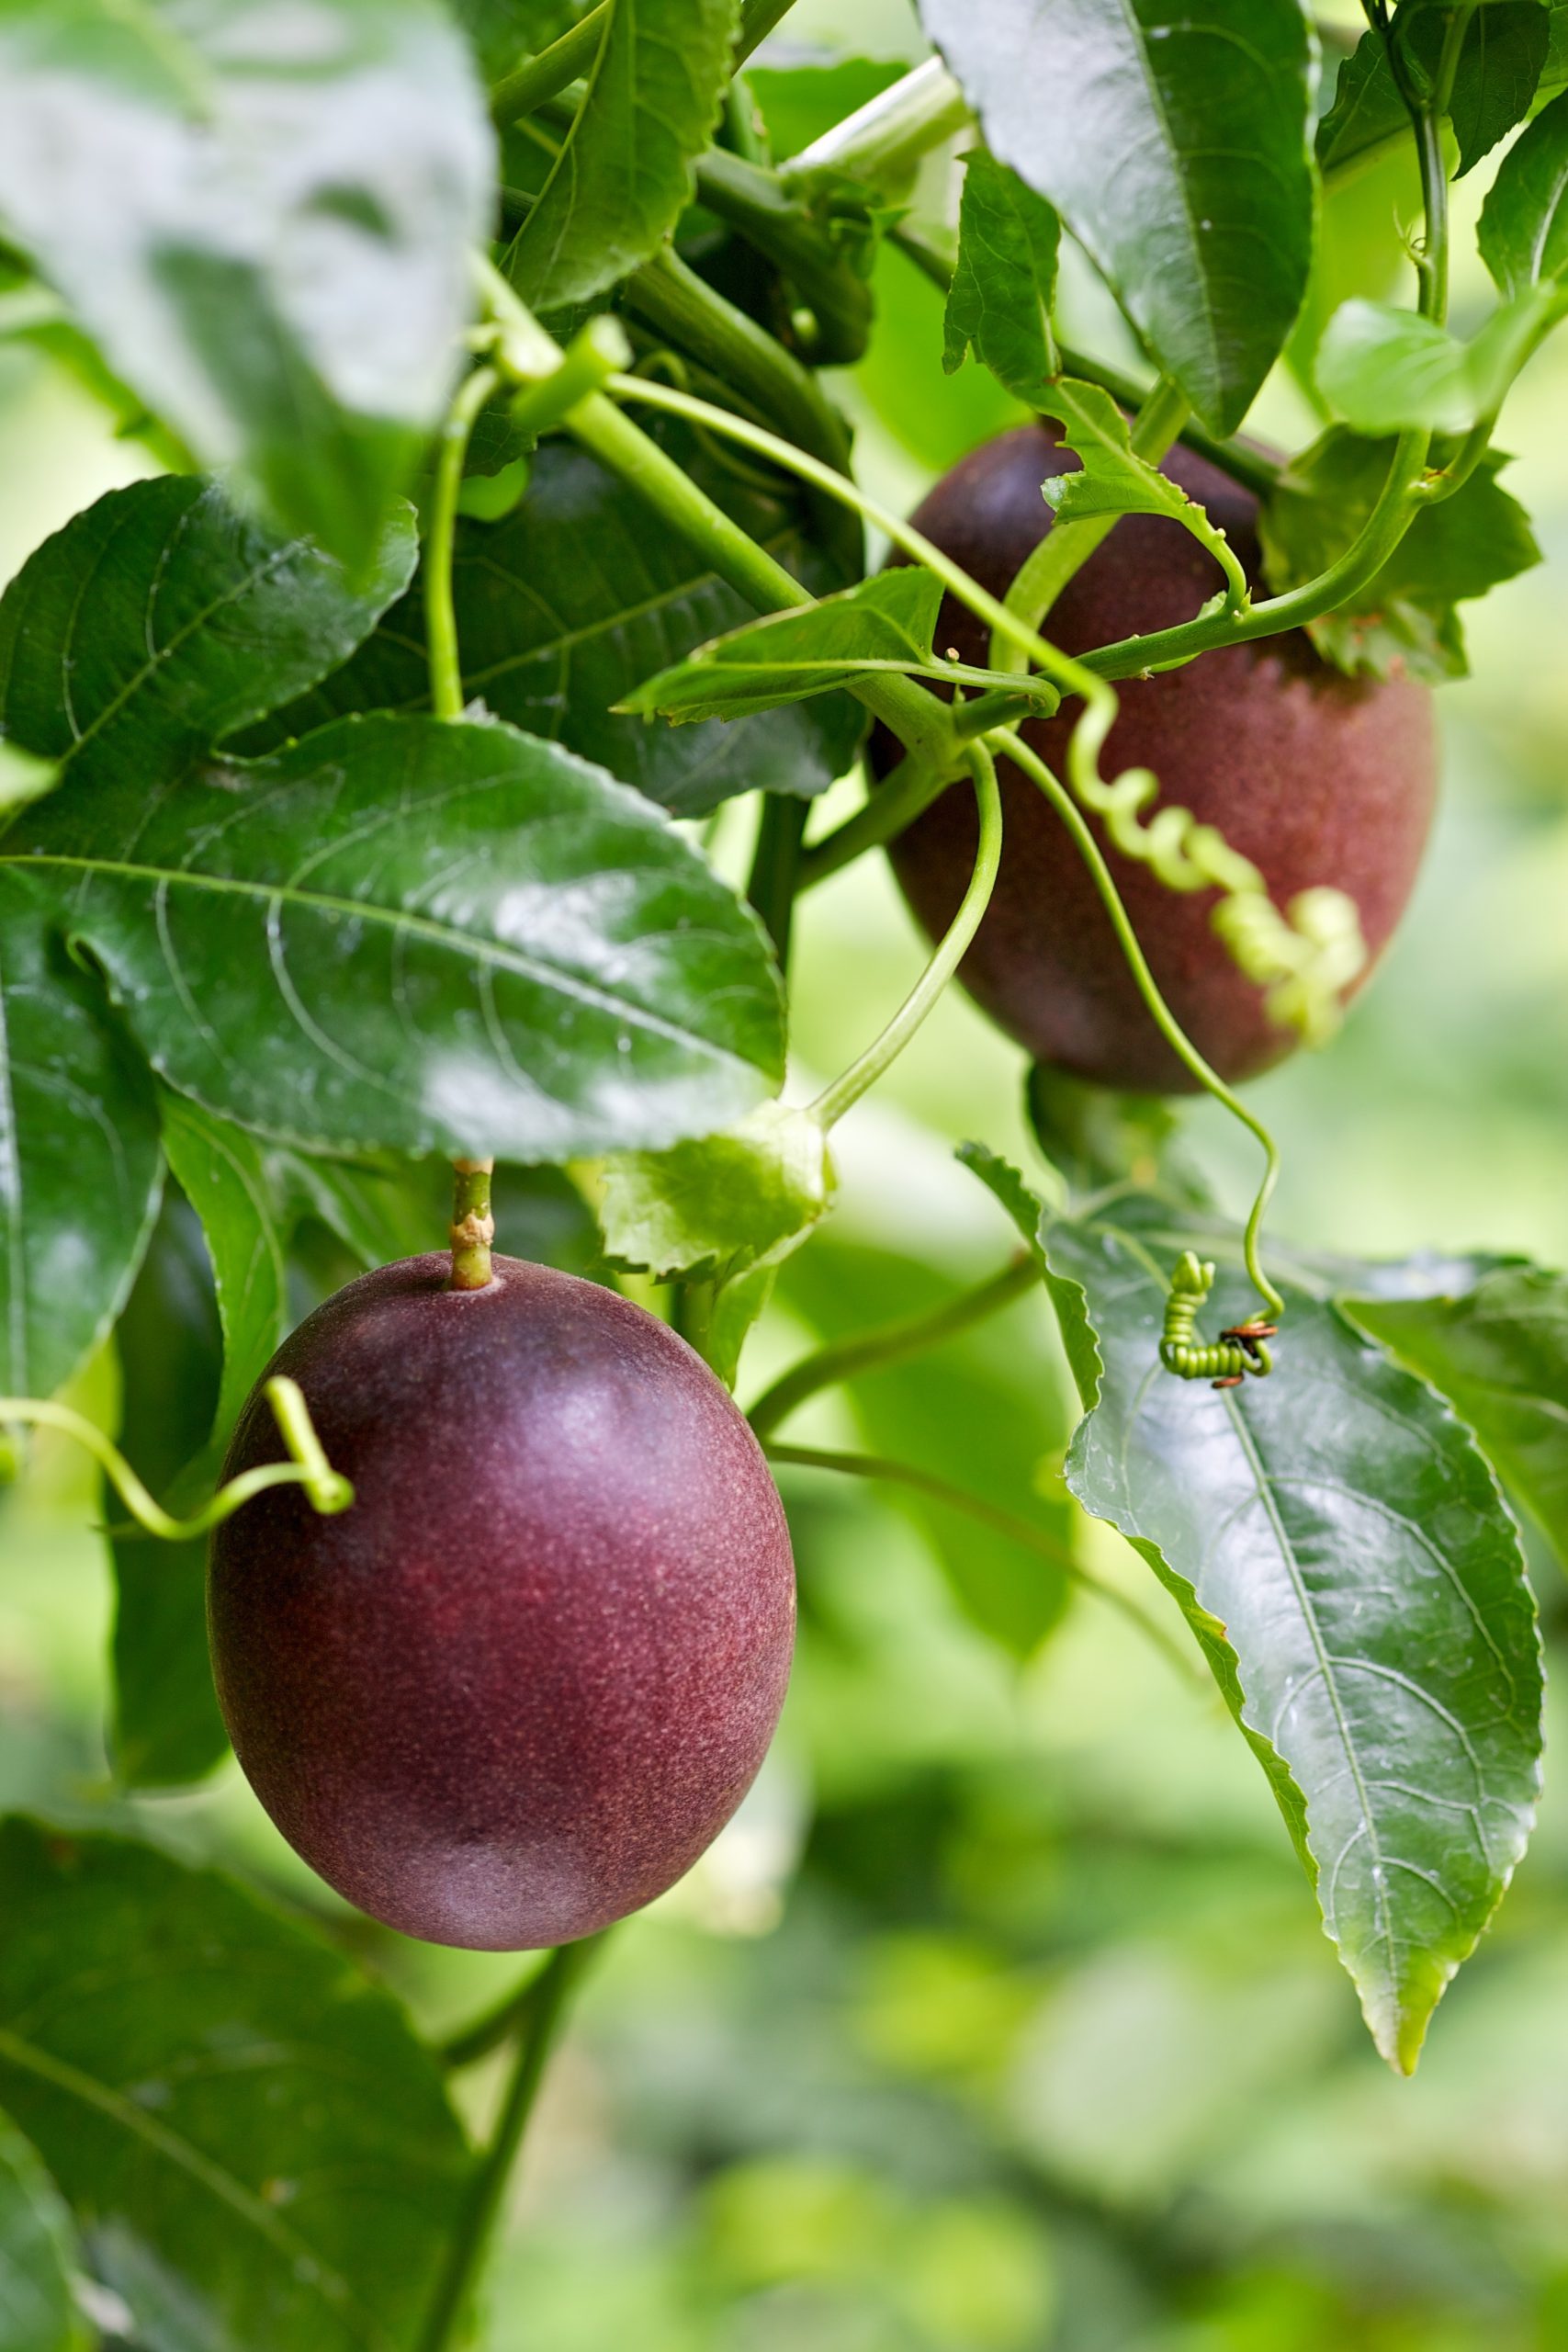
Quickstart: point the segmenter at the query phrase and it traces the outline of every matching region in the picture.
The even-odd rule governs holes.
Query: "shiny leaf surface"
[[[677,721],[731,718],[828,693],[849,678],[870,673],[915,671],[932,663],[932,639],[943,593],[937,576],[915,565],[889,570],[815,605],[759,619],[696,649],[686,660],[639,684],[620,707],[628,712],[660,715]]]
[[[1032,405],[1057,365],[1051,319],[1057,268],[1060,222],[1053,208],[1012,171],[980,150],[966,157],[960,212],[958,254],[944,316],[943,372],[952,373],[971,351],[1014,396]]]

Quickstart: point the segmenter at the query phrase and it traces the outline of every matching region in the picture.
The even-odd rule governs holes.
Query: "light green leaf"
[[[83,2352],[86,2338],[73,2302],[72,2277],[81,2265],[69,2212],[33,2148],[6,2118],[0,2114],[0,2342],[7,2352]]]
[[[1180,523],[1207,550],[1234,572],[1238,568],[1224,532],[1173,480],[1133,450],[1128,419],[1109,393],[1096,385],[1058,377],[1044,388],[1034,402],[1041,413],[1062,424],[1066,444],[1081,458],[1081,470],[1048,477],[1042,485],[1043,497],[1056,517],[1066,523],[1134,514],[1157,514]]]
[[[1544,283],[1530,288],[1500,307],[1470,342],[1461,340],[1433,320],[1394,306],[1357,298],[1341,305],[1325,332],[1316,364],[1317,387],[1333,413],[1357,431],[1376,437],[1419,426],[1460,434],[1496,413],[1517,373],[1550,329],[1568,308],[1568,289]]]
[[[213,1269],[223,1344],[223,1374],[215,1426],[225,1436],[286,1332],[288,1314],[286,1230],[281,1223],[262,1147],[256,1139],[186,1099],[164,1091],[160,1104],[165,1152],[176,1179],[201,1223]]]
[[[897,59],[825,55],[818,59],[790,65],[748,64],[745,84],[764,119],[773,156],[779,162],[792,157],[899,79],[906,69]]]
[[[153,2318],[175,2302],[184,2308],[186,2346],[288,2346],[288,2352],[413,2352],[470,2171],[468,2155],[431,2055],[417,2043],[397,2005],[330,1945],[210,1872],[188,1871],[151,1849],[109,1837],[71,1837],[15,1817],[0,1832],[0,2094],[91,2233],[89,2259],[102,2284],[129,2305],[135,2341],[171,2343]]]
[[[1503,160],[1482,209],[1477,236],[1481,255],[1504,296],[1518,300],[1540,284],[1561,281],[1568,273],[1568,96],[1566,92],[1539,116]]]
[[[598,1170],[599,1212],[607,1255],[614,1262],[665,1277],[682,1273],[724,1283],[760,1262],[775,1261],[800,1241],[829,1207],[836,1181],[825,1133],[813,1114],[773,1101],[728,1130],[656,1154],[617,1155]]]
[[[1046,379],[1058,373],[1052,322],[1061,223],[1054,209],[1006,166],[980,150],[967,155],[960,213],[958,254],[944,315],[943,370],[953,374],[970,352],[1018,399],[1035,406]]]
[[[705,148],[716,123],[729,72],[738,0],[613,0],[608,28],[590,78],[586,98],[547,181],[504,259],[507,274],[530,306],[547,311],[592,300],[652,255],[693,197],[693,159]]]
[[[1313,240],[1314,187],[1307,137],[1312,61],[1306,18],[1298,0],[920,0],[924,24],[979,116],[990,152],[1053,205],[1098,265],[1163,372],[1174,379],[1210,429],[1228,434],[1239,424],[1286,339],[1305,289]]]
[[[356,567],[369,560],[389,508],[443,411],[471,302],[470,250],[486,231],[494,145],[467,47],[437,0],[318,0],[289,9],[230,0],[193,8],[178,1],[11,0],[0,13],[0,218],[96,340],[112,367],[206,464],[228,466],[286,528],[310,531]]]

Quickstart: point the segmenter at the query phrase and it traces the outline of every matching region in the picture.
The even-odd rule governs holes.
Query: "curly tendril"
[[[175,1519],[158,1504],[120,1452],[99,1428],[72,1408],[58,1402],[0,1396],[0,1426],[20,1424],[56,1428],[83,1444],[97,1460],[135,1521],[151,1535],[172,1544],[198,1538],[233,1515],[246,1502],[269,1488],[289,1484],[301,1485],[312,1508],[321,1515],[334,1515],[347,1510],[355,1498],[352,1484],[331,1466],[313,1425],[302,1392],[293,1380],[278,1374],[266,1381],[265,1392],[291,1459],[246,1470],[220,1488],[201,1510],[187,1519]]]
[[[1218,1342],[1204,1342],[1196,1332],[1196,1318],[1212,1288],[1216,1269],[1212,1261],[1200,1261],[1192,1250],[1184,1250],[1177,1262],[1167,1298],[1159,1355],[1165,1370],[1185,1380],[1209,1379],[1215,1389],[1238,1386],[1247,1375],[1265,1377],[1274,1369],[1267,1341],[1275,1336],[1276,1325],[1259,1320],[1225,1329]]]

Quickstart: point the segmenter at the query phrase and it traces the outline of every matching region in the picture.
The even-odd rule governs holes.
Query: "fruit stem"
[[[749,1410],[748,1418],[758,1439],[764,1440],[813,1395],[853,1379],[857,1374],[919,1354],[982,1322],[1038,1284],[1041,1271],[1033,1252],[1021,1252],[987,1281],[928,1312],[832,1342],[811,1353],[775,1381]]]
[[[478,2166],[421,2341],[421,2352],[447,2352],[461,2340],[470,2300],[492,2237],[510,2175],[523,2141],[554,2040],[571,1995],[600,1939],[591,1938],[555,1949],[535,1983],[536,1996],[528,2010],[528,2025],[491,2140]]]
[[[1031,1521],[946,1481],[916,1465],[877,1456],[784,1444],[768,1444],[764,1450],[770,1462],[782,1465],[826,1470],[871,1481],[902,1486],[1006,1537],[1053,1565],[1068,1581],[1094,1594],[1127,1617],[1177,1668],[1187,1682],[1206,1689],[1206,1680],[1187,1654],[1156,1621],[1148,1616],[1128,1595],[1081,1566],[1067,1545]]]
[[[830,1128],[890,1067],[929,1015],[975,936],[990,899],[1000,863],[1002,831],[1000,802],[994,763],[984,742],[976,742],[967,753],[978,808],[979,840],[972,876],[956,914],[908,997],[873,1045],[819,1095],[809,1109],[825,1131]]]
[[[491,1203],[491,1184],[494,1159],[460,1159],[454,1160],[454,1204],[450,1235],[452,1263],[448,1288],[461,1293],[487,1289],[493,1278],[491,1250],[495,1229]]]
[[[443,721],[461,718],[464,700],[452,582],[457,507],[468,447],[476,418],[501,384],[500,372],[489,366],[474,369],[458,388],[442,428],[423,554],[423,586],[427,654],[433,714]]]
[[[313,1510],[324,1516],[344,1511],[355,1500],[353,1485],[332,1468],[313,1425],[302,1392],[292,1379],[277,1374],[266,1382],[265,1392],[291,1459],[261,1465],[242,1473],[220,1487],[199,1511],[186,1519],[175,1519],[159,1505],[107,1434],[73,1408],[58,1402],[17,1397],[0,1397],[0,1425],[19,1424],[55,1428],[74,1439],[95,1456],[134,1520],[148,1534],[170,1543],[186,1543],[203,1535],[233,1515],[247,1500],[273,1487],[292,1484],[303,1487]]]

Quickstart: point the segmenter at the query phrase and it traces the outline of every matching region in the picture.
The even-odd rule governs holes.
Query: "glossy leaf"
[[[1052,322],[1061,223],[1054,209],[1013,172],[981,150],[967,155],[960,211],[958,252],[945,311],[943,369],[951,375],[971,351],[1014,396],[1032,406],[1048,379],[1058,372]]]
[[[547,311],[592,300],[652,255],[692,198],[694,159],[709,144],[728,78],[738,13],[737,0],[613,0],[608,28],[588,81],[587,95],[552,170],[505,257],[506,272],[530,306]]]
[[[1053,204],[1100,268],[1163,370],[1174,378],[1205,424],[1222,433],[1237,426],[1283,345],[1305,290],[1312,245],[1314,193],[1307,141],[1310,62],[1306,21],[1297,0],[921,0],[924,24],[979,115],[991,153]]]
[[[50,899],[34,878],[0,865],[0,1375],[7,1394],[47,1397],[66,1381],[104,1334],[130,1289],[157,1203],[162,1162],[152,1081],[111,1010],[102,981],[73,962],[53,930]]]
[[[699,647],[686,660],[642,683],[619,706],[620,709],[682,721],[734,718],[829,693],[850,678],[874,673],[921,671],[933,662],[932,639],[944,591],[934,574],[913,565],[896,567],[809,607],[766,616]]]
[[[117,1778],[128,1787],[169,1787],[200,1779],[229,1753],[229,1743],[214,1694],[208,1652],[205,1598],[206,1543],[164,1544],[127,1524],[123,1507],[106,1484],[103,1492],[117,1596],[111,1654],[114,1691],[109,1745]],[[122,1399],[118,1444],[157,1499],[181,1507],[181,1476],[208,1452],[219,1403],[223,1358],[222,1338],[211,1270],[199,1223],[186,1202],[171,1189],[116,1332]],[[210,1456],[199,1468],[200,1499],[211,1489]]]
[[[1462,630],[1455,607],[1541,560],[1526,514],[1497,481],[1507,458],[1490,452],[1456,494],[1420,512],[1380,574],[1346,605],[1309,625],[1318,650],[1347,670],[1385,676],[1405,674],[1433,684],[1469,673]],[[1393,455],[1393,446],[1335,428],[1288,465],[1260,514],[1260,531],[1270,582],[1280,592],[1318,574],[1343,551],[1371,513]]]
[[[417,554],[412,512],[402,508],[386,526],[372,572],[351,588],[339,563],[306,541],[281,539],[239,514],[218,484],[190,477],[152,480],[108,492],[39,546],[0,599],[0,725],[13,743],[59,763],[62,778],[129,811],[141,808],[152,786],[179,774],[216,740],[263,717],[345,660],[407,583]]]
[[[466,688],[499,718],[595,761],[679,816],[705,814],[736,793],[760,788],[807,796],[820,792],[851,764],[864,727],[864,713],[846,698],[760,717],[732,729],[715,723],[676,732],[614,714],[612,707],[651,673],[752,615],[750,606],[630,491],[588,456],[558,442],[540,448],[525,499],[504,522],[461,526],[455,569],[455,598]],[[418,588],[344,669],[251,740],[270,747],[284,733],[300,733],[345,710],[423,707],[428,690]],[[671,446],[703,488],[817,594],[840,586],[843,575],[807,539],[798,508],[755,476],[741,477],[683,440]]]
[[[1568,93],[1540,114],[1503,160],[1482,210],[1477,237],[1482,257],[1504,295],[1516,300],[1541,282],[1559,281],[1568,275]]]
[[[165,1091],[160,1103],[164,1147],[173,1172],[199,1220],[210,1257],[222,1333],[223,1375],[216,1413],[216,1430],[225,1437],[284,1335],[288,1319],[286,1236],[260,1142],[229,1122],[215,1117],[184,1097]]]
[[[504,728],[385,717],[344,721],[262,763],[209,763],[194,777],[122,812],[110,797],[57,792],[5,844],[28,879],[51,888],[73,936],[88,946],[158,1073],[217,1114],[285,1140],[344,1150],[488,1151],[526,1161],[664,1145],[739,1116],[776,1083],[783,1057],[778,983],[755,920],[648,802],[568,752]]]
[[[725,1282],[761,1261],[775,1260],[797,1244],[829,1209],[836,1182],[824,1130],[810,1113],[768,1102],[729,1131],[675,1147],[666,1153],[625,1155],[605,1161],[599,1172],[599,1212],[607,1256],[615,1263],[666,1277],[679,1273]]]
[[[71,2281],[79,2260],[68,2211],[33,2149],[8,2119],[0,2114],[0,2341],[8,2352],[83,2352],[86,2340],[74,2306]]]
[[[1340,305],[1323,337],[1316,364],[1317,387],[1334,413],[1362,434],[1380,436],[1419,425],[1459,434],[1495,413],[1520,368],[1568,304],[1568,291],[1544,282],[1509,300],[1466,342],[1420,313],[1358,298]]]
[[[1564,1565],[1568,1566],[1568,1278],[1530,1265],[1498,1268],[1460,1294],[1408,1301],[1354,1298],[1348,1309],[1357,1322],[1450,1400],[1457,1413],[1472,1428],[1506,1487],[1538,1522]]]
[[[187,1871],[153,1849],[112,1838],[68,1836],[15,1818],[0,1831],[0,2096],[39,2149],[85,2228],[92,2271],[129,2306],[135,2341],[152,2340],[149,2315],[173,2300],[185,2308],[186,2346],[288,2346],[290,2352],[397,2352],[415,2346],[467,2174],[468,2153],[434,2067],[393,2002],[331,1946],[210,1872]]]
[[[1459,148],[1459,175],[1468,173],[1528,113],[1547,65],[1551,32],[1549,12],[1538,0],[1494,0],[1472,12],[1455,72],[1449,111]],[[1363,161],[1393,140],[1411,136],[1411,116],[1399,90],[1382,35],[1371,28],[1340,67],[1333,104],[1317,129],[1317,154],[1325,172],[1337,172]],[[1424,6],[1395,17],[1396,35],[1418,91],[1433,85],[1453,10],[1446,6]]]
[[[1235,1250],[1152,1197],[1130,1195],[1092,1218],[1045,1220],[1041,1234],[1087,1410],[1067,1458],[1067,1483],[1085,1507],[1125,1533],[1180,1604],[1235,1718],[1268,1775],[1381,2052],[1403,2072],[1413,2069],[1432,2008],[1498,1902],[1528,1838],[1540,1781],[1541,1671],[1534,1610],[1513,1524],[1471,1435],[1431,1391],[1369,1343],[1331,1303],[1291,1278],[1273,1376],[1224,1393],[1164,1374],[1157,1351],[1170,1263],[1184,1246],[1225,1258],[1203,1322],[1216,1330],[1256,1306]]]
[[[230,465],[286,528],[308,530],[357,566],[369,559],[389,505],[444,407],[470,302],[469,252],[486,229],[493,142],[466,46],[436,0],[320,0],[282,11],[259,0],[222,0],[197,9],[157,0],[130,10],[110,0],[14,0],[0,15],[0,213],[124,379],[206,464]]]

